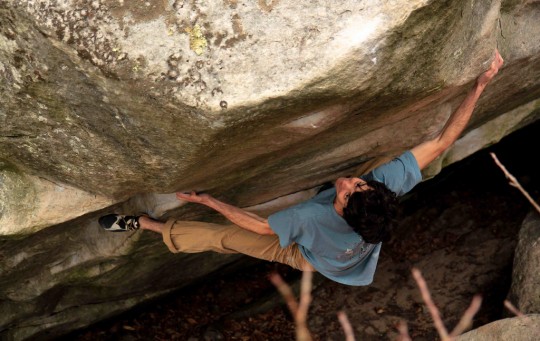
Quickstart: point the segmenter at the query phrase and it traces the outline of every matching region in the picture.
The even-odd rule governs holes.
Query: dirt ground
[[[399,320],[407,320],[413,341],[435,340],[436,336],[429,313],[422,303],[417,287],[410,274],[410,269],[415,266],[422,271],[448,328],[453,328],[475,293],[483,295],[483,305],[474,322],[475,327],[506,316],[502,302],[510,287],[513,253],[520,224],[531,207],[517,189],[511,188],[486,151],[482,151],[467,159],[446,169],[438,176],[417,186],[404,200],[401,224],[390,243],[384,245],[374,283],[366,287],[349,287],[335,283],[319,275],[314,278],[313,300],[309,313],[309,325],[315,340],[345,340],[344,336],[336,315],[341,309],[348,315],[358,340],[394,340],[396,336],[395,325]],[[137,308],[120,316],[65,336],[66,340],[291,340],[295,337],[293,323],[287,310],[268,278],[269,273],[278,272],[290,283],[298,283],[301,273],[281,265],[249,260],[241,273],[212,276],[203,282]],[[535,136],[540,131],[538,123],[509,137],[491,149],[536,199],[540,199],[540,169],[530,162],[530,146],[538,146]]]

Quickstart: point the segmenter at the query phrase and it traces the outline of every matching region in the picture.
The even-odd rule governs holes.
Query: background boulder
[[[540,218],[537,212],[532,212],[525,220],[520,230],[518,243],[515,251],[512,280],[512,284],[508,299],[522,312],[526,314],[540,313],[540,275],[539,271],[540,267]]]
[[[457,341],[534,341],[538,339],[538,327],[540,324],[540,315],[536,314],[526,316],[526,318],[518,317],[510,318],[496,321],[469,332],[462,335],[457,338]]]

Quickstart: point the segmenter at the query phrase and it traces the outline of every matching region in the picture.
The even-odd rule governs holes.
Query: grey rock
[[[493,322],[457,337],[456,341],[534,341],[538,340],[538,333],[540,330],[540,315],[536,314],[528,315],[525,318],[521,317],[517,317],[500,320]]]
[[[529,214],[525,220],[520,231],[518,244],[515,251],[512,280],[512,283],[508,299],[523,313],[528,314],[540,314],[540,217],[536,211]]]
[[[13,168],[8,168],[4,163],[4,167],[0,166],[0,235],[7,235],[14,236],[31,234],[47,227],[59,224],[112,205],[117,203],[110,198],[100,195],[92,194],[71,186],[52,182],[38,177],[25,174]]]
[[[144,2],[100,2],[98,9],[83,1],[32,3],[25,1],[3,1],[1,15],[4,25],[0,55],[2,75],[7,81],[0,84],[4,99],[0,107],[0,157],[38,176],[118,199],[126,199],[138,193],[168,193],[183,189],[211,190],[214,194],[226,194],[242,205],[253,205],[307,188],[362,166],[366,161],[391,156],[414,145],[438,129],[475,77],[488,66],[494,48],[498,45],[507,62],[505,68],[482,97],[471,130],[538,97],[538,53],[538,11],[533,3],[500,8],[500,2],[466,4],[463,0],[447,4],[421,0],[412,1],[349,2],[328,6],[326,2],[277,3],[271,6],[254,3],[231,7],[227,2],[183,3],[144,6]],[[536,114],[514,122],[513,130],[537,118]],[[207,43],[201,55],[195,46],[198,39]],[[173,81],[168,75],[172,67],[179,76]]]

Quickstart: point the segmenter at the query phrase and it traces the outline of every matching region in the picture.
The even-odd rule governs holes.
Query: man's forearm
[[[411,149],[411,150],[417,161],[420,169],[423,169],[436,158],[440,155],[457,140],[467,125],[471,117],[476,104],[480,96],[487,85],[497,73],[499,69],[503,64],[503,60],[498,51],[495,49],[495,57],[491,64],[489,69],[478,77],[474,87],[468,93],[458,108],[454,111],[437,137],[433,139],[426,141]]]
[[[465,98],[457,109],[448,120],[441,132],[438,138],[441,148],[446,149],[457,140],[467,125],[474,110],[476,104],[480,96],[487,84],[481,84],[476,82],[474,87],[468,93]]]
[[[212,197],[203,202],[205,205],[217,211],[223,215],[229,220],[240,227],[253,232],[263,235],[271,235],[275,234],[269,225],[267,220],[252,213],[231,205],[224,203]]]
[[[484,89],[497,73],[504,61],[497,50],[495,50],[495,57],[491,64],[489,69],[480,75],[476,80],[474,88],[468,92],[465,98],[455,112],[451,116],[445,125],[438,137],[438,143],[445,149],[455,142],[467,125],[470,119],[477,102]]]
[[[477,101],[485,87],[485,84],[481,85],[477,82],[474,88],[470,90],[458,108],[454,111],[437,137],[433,139],[426,141],[411,149],[411,150],[417,161],[420,169],[424,169],[429,164],[445,150],[455,142],[467,125],[471,117]]]

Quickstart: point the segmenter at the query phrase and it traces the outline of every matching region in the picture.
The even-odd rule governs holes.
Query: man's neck
[[[337,202],[336,198],[334,198],[333,205],[336,212],[339,216],[343,217],[343,207]]]

